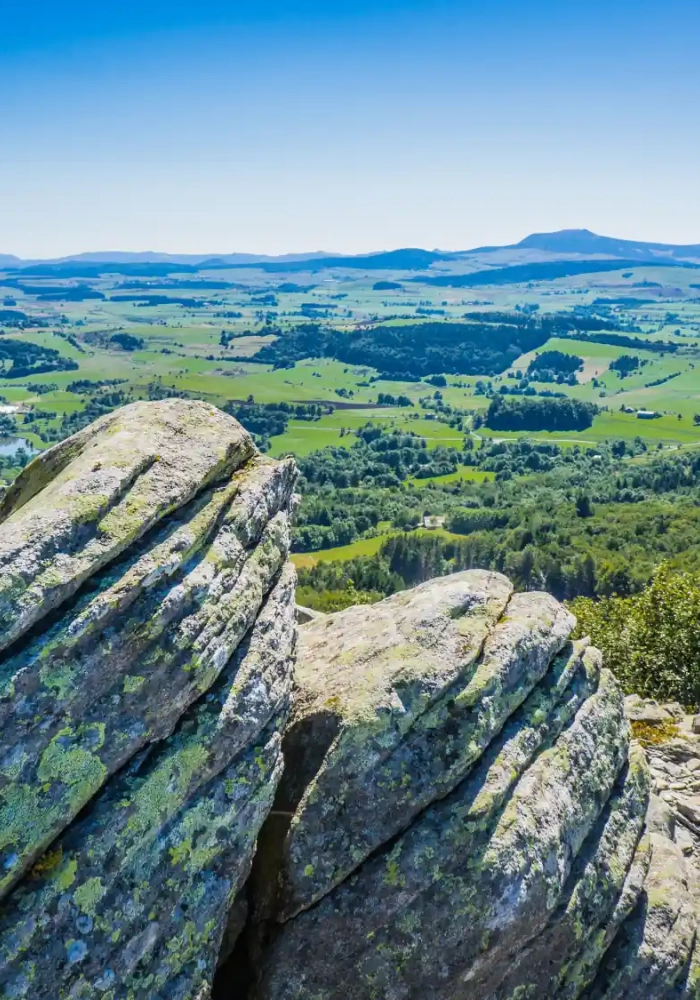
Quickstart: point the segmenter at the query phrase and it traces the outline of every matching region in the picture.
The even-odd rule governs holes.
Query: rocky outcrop
[[[293,571],[286,565],[295,473],[292,462],[275,463],[258,455],[247,433],[233,419],[204,403],[172,400],[128,406],[44,454],[28,467],[5,497],[0,535],[3,656],[0,666],[0,873],[0,997],[193,1000],[210,986],[229,909],[248,874],[259,828],[269,811],[282,768],[281,731],[289,710],[295,634]]]
[[[700,996],[700,943],[698,932],[700,905],[700,737],[697,733],[698,717],[686,713],[678,703],[664,704],[631,696],[626,699],[626,710],[635,732],[643,742],[651,774],[652,801],[646,822],[653,845],[652,863],[638,905],[612,947],[589,999],[650,998],[697,1000]]]
[[[283,916],[288,916],[312,904],[403,828],[431,802],[446,795],[460,780],[545,672],[573,626],[573,618],[548,595],[512,595],[509,581],[495,574],[476,572],[466,577],[448,577],[389,599],[371,609],[357,607],[305,627],[300,655],[297,705],[287,742],[293,780],[305,785],[285,845]],[[301,757],[324,755],[313,776],[298,762]],[[308,720],[316,732],[322,719],[326,738],[308,737]]]
[[[135,403],[93,425],[34,461],[2,499],[0,525],[0,1000],[210,1000],[243,1000],[651,1000],[700,1000],[700,736],[681,708],[623,698],[613,676],[586,640],[571,641],[574,617],[546,593],[517,594],[500,574],[469,570],[369,605],[326,616],[295,607],[293,570],[287,561],[295,474],[293,463],[264,459],[237,422],[202,402]]]
[[[284,742],[287,765],[273,812],[263,831],[249,891],[254,916],[247,932],[257,1000],[339,1000],[350,992],[358,1000],[526,1000],[636,996],[614,970],[621,969],[643,996],[665,998],[665,990],[682,984],[695,936],[694,908],[673,838],[646,829],[650,778],[643,750],[631,742],[621,691],[595,649],[569,639],[574,622],[566,610],[544,594],[514,595],[504,577],[474,570],[433,582],[375,605],[317,618],[300,628],[296,702]],[[223,996],[243,996],[233,974]],[[653,954],[663,971],[644,973]],[[675,910],[668,912],[663,894],[673,897]],[[661,937],[669,955],[661,957]]]

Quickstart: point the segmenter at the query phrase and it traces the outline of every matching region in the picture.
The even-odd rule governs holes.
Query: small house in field
[[[427,529],[434,529],[443,527],[446,519],[444,516],[435,516],[425,515],[423,518],[423,527]]]
[[[645,410],[638,410],[636,415],[638,419],[644,419],[648,420],[653,419],[660,417],[659,413],[655,411]]]

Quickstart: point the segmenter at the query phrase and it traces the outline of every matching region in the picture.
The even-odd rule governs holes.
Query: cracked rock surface
[[[208,404],[182,400],[128,405],[45,453],[27,467],[4,499],[0,536],[2,638],[0,642],[0,907],[0,997],[57,1000],[100,997],[106,1000],[187,1000],[208,995],[230,906],[248,874],[259,830],[271,806],[282,768],[281,733],[289,710],[295,640],[294,573],[287,561],[295,472],[293,463],[263,459],[239,423]]]
[[[0,1000],[520,1000],[700,1000],[700,722],[676,706],[623,697],[613,675],[587,640],[571,641],[575,622],[569,611],[545,593],[516,594],[506,577],[477,569],[438,579],[380,602],[326,616],[295,607],[295,576],[287,557],[296,473],[293,463],[261,457],[239,423],[204,402],[168,400],[127,406],[45,453],[26,468],[0,507]]]
[[[250,991],[236,985],[235,974],[218,996],[262,1000],[337,1000],[350,994],[360,1000],[546,1000],[694,997],[696,910],[693,878],[671,813],[650,791],[652,779],[644,750],[631,736],[623,695],[599,653],[584,641],[572,642],[573,617],[546,594],[515,594],[499,574],[470,571],[425,584],[375,605],[314,618],[300,628],[295,707],[283,741],[287,764],[273,811],[264,828],[248,892],[252,915],[245,933],[254,983]]]

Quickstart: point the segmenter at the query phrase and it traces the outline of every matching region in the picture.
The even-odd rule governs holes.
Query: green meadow
[[[291,419],[284,433],[271,439],[269,453],[306,455],[325,446],[351,447],[358,429],[371,421],[384,428],[412,432],[425,438],[429,448],[462,446],[465,430],[447,424],[430,404],[436,389],[425,382],[384,379],[370,366],[344,364],[329,358],[305,359],[287,367],[255,362],[256,352],[276,339],[276,332],[309,321],[329,324],[342,331],[365,325],[461,320],[472,311],[491,313],[524,309],[546,313],[596,309],[648,341],[673,340],[681,346],[673,355],[635,348],[641,367],[623,379],[609,365],[630,349],[560,337],[514,360],[509,373],[521,376],[536,353],[553,350],[580,356],[584,364],[576,385],[553,388],[603,408],[587,431],[530,435],[541,439],[595,444],[608,439],[641,437],[652,446],[687,446],[700,441],[700,428],[693,420],[700,411],[700,308],[697,270],[640,265],[631,269],[545,281],[477,288],[436,287],[406,272],[301,272],[283,277],[251,268],[203,271],[195,277],[225,285],[210,291],[178,283],[178,276],[132,283],[114,274],[79,281],[106,296],[103,300],[50,302],[22,291],[14,274],[0,275],[0,293],[31,319],[22,329],[4,328],[2,337],[54,351],[78,368],[0,379],[0,394],[6,402],[46,414],[25,428],[23,414],[16,416],[17,432],[43,448],[42,429],[57,432],[66,416],[82,410],[100,388],[69,391],[76,381],[120,380],[118,388],[130,398],[151,398],[177,391],[223,405],[229,402],[324,404],[335,408],[314,421]],[[514,384],[507,371],[499,375],[447,374],[441,402],[464,415],[463,426],[468,429],[470,413],[485,411],[489,402],[482,385],[494,390]],[[377,406],[379,392],[410,399],[411,406]],[[480,268],[476,262],[444,262],[440,274]],[[32,287],[64,285],[68,291],[77,281],[33,277]],[[124,350],[112,338],[122,333],[138,339],[136,350]],[[469,469],[435,479],[447,484],[474,475]],[[643,421],[635,416],[639,408],[660,412],[657,420]],[[375,290],[377,278],[399,284],[397,288]],[[516,435],[480,429],[479,436],[504,438]],[[532,382],[538,392],[552,390],[551,384]],[[165,297],[152,306],[146,296]]]
[[[362,556],[370,556],[377,553],[387,538],[400,533],[393,531],[386,531],[371,537],[359,539],[351,544],[310,553],[293,553],[291,559],[298,568],[309,567],[319,562],[326,562],[347,561]],[[419,528],[402,533],[412,537],[418,537],[426,535],[436,536],[441,538],[458,540],[461,536],[456,535],[443,528],[438,527],[433,529]]]

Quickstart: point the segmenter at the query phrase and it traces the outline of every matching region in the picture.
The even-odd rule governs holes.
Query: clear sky
[[[479,0],[115,0],[38,0],[24,4],[0,0],[0,252],[41,258],[98,249],[278,253],[318,249],[357,252],[402,246],[459,249],[486,243],[514,242],[530,232],[581,226],[616,237],[700,243],[700,3],[696,0]]]

